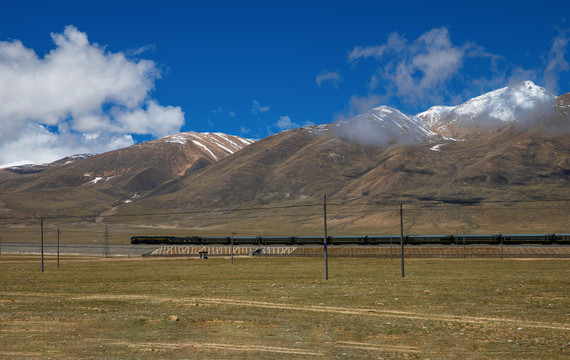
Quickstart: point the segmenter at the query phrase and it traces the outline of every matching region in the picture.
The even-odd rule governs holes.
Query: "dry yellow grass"
[[[468,358],[509,359],[562,359],[568,356],[570,334],[568,260],[407,260],[405,278],[400,278],[400,262],[386,259],[329,259],[329,281],[323,280],[323,261],[319,258],[236,258],[233,266],[228,259],[158,259],[128,260],[64,257],[58,271],[51,257],[46,264],[46,271],[41,274],[38,257],[0,255],[0,358],[149,358],[164,359],[281,358],[462,359]],[[174,314],[179,321],[170,320]]]

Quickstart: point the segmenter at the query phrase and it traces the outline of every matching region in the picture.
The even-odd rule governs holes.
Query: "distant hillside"
[[[191,173],[228,156],[251,144],[251,140],[220,133],[208,133],[202,134],[189,132],[172,135],[159,139],[134,145],[129,147],[97,155],[69,157],[50,164],[0,169],[0,185],[2,206],[5,212],[11,210],[20,213],[38,214],[56,212],[66,213],[80,211],[87,213],[106,210],[124,201],[129,202],[154,189],[164,183],[187,173]]]
[[[118,213],[137,213],[145,209],[166,210],[205,210],[268,206],[281,206],[285,208],[271,213],[264,210],[253,210],[243,217],[243,213],[230,213],[191,222],[197,227],[214,225],[263,231],[287,228],[291,231],[303,231],[303,224],[318,229],[320,214],[315,206],[306,216],[304,209],[290,206],[320,203],[325,193],[334,204],[336,218],[332,223],[340,229],[360,228],[373,230],[385,222],[385,230],[393,227],[396,214],[382,220],[385,214],[375,214],[372,207],[358,207],[364,204],[395,207],[400,203],[420,204],[430,202],[445,205],[479,206],[480,210],[462,215],[464,221],[478,231],[491,231],[501,226],[514,232],[521,219],[510,215],[500,216],[482,211],[488,202],[522,203],[558,199],[570,199],[570,144],[565,136],[545,133],[539,130],[528,131],[511,125],[475,139],[458,142],[449,140],[436,144],[397,146],[385,148],[355,144],[326,134],[316,135],[310,127],[288,131],[257,142],[237,154],[200,171],[168,182],[138,201],[118,208]],[[436,227],[438,231],[452,232],[463,223],[445,213],[423,211],[417,214],[415,225],[418,230]],[[538,211],[524,214],[524,218],[535,219],[537,226],[533,231],[539,231],[543,223],[551,223],[541,231],[562,231],[568,223],[568,212],[559,212],[546,218]],[[528,233],[533,223],[527,222],[524,227]]]

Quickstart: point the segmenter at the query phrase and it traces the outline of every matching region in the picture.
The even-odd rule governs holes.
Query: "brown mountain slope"
[[[292,207],[304,204],[320,204],[325,193],[334,204],[336,217],[331,223],[341,229],[377,229],[384,221],[387,228],[393,228],[398,214],[392,213],[387,218],[374,213],[379,209],[365,206],[374,204],[394,209],[400,202],[423,206],[427,201],[439,200],[429,206],[436,207],[442,204],[479,204],[481,210],[487,202],[538,201],[570,198],[570,146],[565,136],[549,134],[536,130],[530,132],[513,127],[507,127],[495,132],[480,133],[475,139],[441,144],[430,144],[384,148],[362,146],[325,135],[314,136],[308,128],[291,130],[257,142],[235,155],[202,170],[167,183],[144,198],[131,204],[122,205],[119,211],[124,214],[142,212],[146,209],[165,209],[181,211],[241,208],[243,212],[226,212],[192,220],[193,226],[215,229],[239,228],[245,231],[302,231],[303,226],[318,231],[321,213],[318,206],[309,209]],[[423,231],[455,231],[459,225],[494,229],[501,225],[513,231],[520,219],[475,211],[470,214],[462,214],[463,220],[445,221],[450,210],[441,209],[430,213],[418,210],[414,226]],[[546,216],[551,228],[564,229],[568,222],[568,211]],[[281,208],[277,211],[257,207],[268,205]],[[532,218],[535,214],[524,214]]]
[[[32,167],[32,171],[23,171],[19,168],[1,170],[5,175],[0,178],[1,201],[5,212],[11,210],[21,214],[74,213],[78,211],[89,213],[106,210],[122,201],[128,201],[154,189],[164,183],[181,175],[196,171],[237,151],[252,142],[243,138],[222,134],[182,133],[93,156],[77,161],[59,161],[46,165]]]

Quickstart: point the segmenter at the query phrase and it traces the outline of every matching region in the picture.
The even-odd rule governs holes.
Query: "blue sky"
[[[21,161],[44,162],[75,153],[104,151],[180,131],[221,132],[259,139],[290,127],[331,122],[385,104],[413,115],[434,105],[456,105],[472,97],[527,78],[559,95],[570,90],[569,52],[570,24],[570,1],[412,1],[388,3],[379,1],[66,1],[0,1],[0,99],[5,109],[0,111],[0,165]]]

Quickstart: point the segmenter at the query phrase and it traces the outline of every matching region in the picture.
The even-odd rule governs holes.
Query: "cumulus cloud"
[[[543,57],[543,67],[524,68],[500,55],[490,53],[481,46],[471,42],[460,44],[452,43],[448,28],[442,27],[429,30],[414,40],[409,40],[397,33],[390,34],[386,42],[378,45],[364,46],[356,46],[347,53],[347,61],[354,69],[363,60],[373,60],[377,65],[369,80],[367,88],[369,96],[353,96],[350,102],[373,103],[380,97],[400,104],[404,103],[418,109],[435,104],[457,105],[469,98],[504,86],[508,83],[515,84],[523,80],[529,80],[543,84],[549,90],[555,93],[559,92],[559,82],[562,73],[569,71],[568,48],[570,29],[559,30],[551,45],[550,49]],[[350,103],[350,111],[354,111],[355,105]],[[464,90],[457,91],[458,87]]]
[[[251,112],[254,114],[259,114],[267,112],[270,110],[270,106],[268,105],[266,106],[262,106],[258,100],[253,100],[253,103]]]
[[[348,54],[348,61],[352,62],[370,57],[380,60],[382,65],[372,77],[368,87],[372,90],[381,84],[385,85],[386,91],[411,102],[421,102],[427,100],[439,100],[440,94],[446,92],[446,83],[452,78],[459,73],[468,49],[473,45],[467,44],[458,47],[451,42],[447,28],[436,28],[425,33],[411,43],[400,35],[395,33],[390,36],[387,43],[381,46],[361,47],[356,47]]]
[[[277,121],[276,126],[281,130],[291,129],[292,128],[300,126],[291,120],[289,116],[280,116],[279,120]]]
[[[347,55],[347,61],[354,69],[361,61],[372,60],[377,64],[366,87],[370,95],[353,97],[352,101],[358,97],[371,103],[380,98],[389,103],[406,104],[419,110],[434,104],[457,104],[468,98],[504,85],[513,67],[502,56],[490,53],[480,46],[471,42],[460,44],[454,44],[446,26],[429,30],[414,40],[409,40],[399,33],[391,33],[384,44],[369,46],[355,46]],[[458,84],[462,84],[463,91],[457,92]],[[352,103],[351,111],[355,110]],[[468,72],[463,70],[469,68]]]
[[[322,83],[326,81],[331,83],[335,88],[338,88],[338,85],[343,79],[339,72],[337,71],[338,72],[323,71],[321,74],[317,75],[316,79],[316,83],[320,88]]]
[[[125,54],[108,52],[104,47],[89,42],[87,34],[71,26],[67,26],[62,33],[51,33],[55,47],[43,57],[39,57],[34,50],[26,47],[18,40],[0,42],[0,153],[0,165],[24,159],[33,162],[48,162],[71,154],[85,152],[96,153],[134,144],[132,134],[149,134],[153,136],[163,136],[178,131],[184,123],[184,115],[180,107],[163,106],[148,96],[160,74],[154,61],[129,59]]]
[[[315,124],[309,121],[308,121],[301,125],[295,122],[293,122],[289,116],[281,116],[275,125],[280,131],[295,128],[302,126],[310,126]]]

